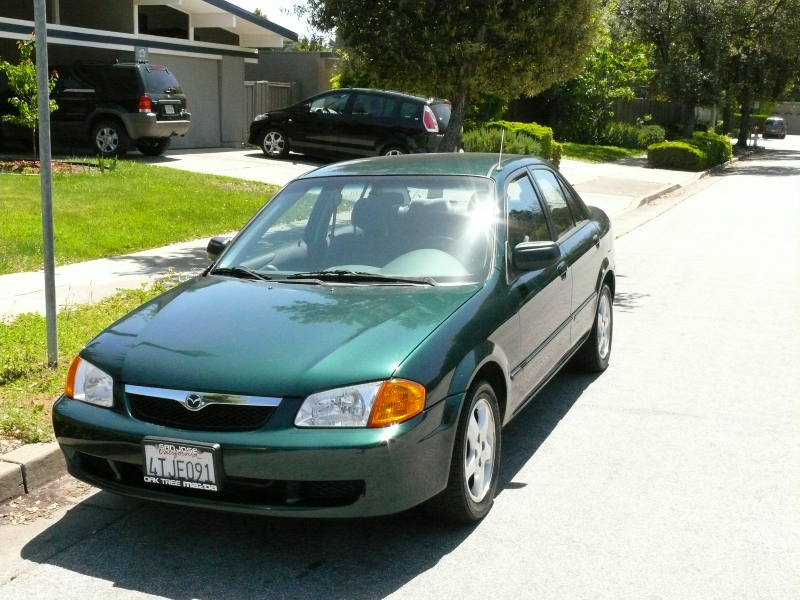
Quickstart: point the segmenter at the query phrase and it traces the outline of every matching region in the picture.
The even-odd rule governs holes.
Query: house
[[[47,0],[48,60],[50,65],[67,64],[76,60],[127,61],[146,58],[149,62],[165,66],[175,74],[187,97],[192,118],[192,127],[185,137],[173,139],[172,148],[235,147],[247,139],[244,129],[244,99],[245,63],[258,63],[258,47],[282,47],[285,41],[297,41],[297,34],[223,0]],[[0,58],[14,62],[18,55],[15,40],[27,39],[34,29],[33,0],[0,0]]]

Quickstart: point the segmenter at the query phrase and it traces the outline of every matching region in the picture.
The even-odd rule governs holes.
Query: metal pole
[[[38,114],[39,122],[40,176],[42,204],[43,261],[45,281],[45,300],[48,367],[53,368],[57,367],[58,357],[56,311],[53,214],[52,173],[50,131],[49,88],[47,43],[46,0],[34,0],[35,37]]]

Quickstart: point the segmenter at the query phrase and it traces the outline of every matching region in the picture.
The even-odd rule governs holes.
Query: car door
[[[537,271],[523,271],[516,268],[511,257],[512,249],[521,242],[552,241],[554,233],[548,225],[543,205],[527,172],[522,171],[511,178],[506,187],[505,198],[507,221],[506,265],[509,282],[509,291],[517,302],[519,325],[519,355],[510,360],[511,364],[512,392],[509,396],[509,413],[513,414],[549,375],[569,349],[570,341],[569,319],[572,284],[565,255],[557,265]]]
[[[589,218],[588,213],[580,201],[573,197],[571,192],[557,174],[546,168],[539,168],[531,171],[535,181],[548,206],[556,233],[570,272],[572,283],[572,294],[570,303],[571,329],[571,345],[577,344],[592,327],[596,299],[596,287],[601,258],[599,232]]]
[[[300,115],[294,129],[298,132],[297,146],[302,147],[311,152],[339,152],[345,150],[347,146],[344,140],[346,131],[345,112],[350,101],[352,94],[346,91],[336,90],[314,97],[308,106],[308,111]]]
[[[348,146],[349,151],[360,156],[373,156],[377,154],[380,146],[392,139],[394,116],[398,106],[398,100],[386,95],[365,91],[356,93],[349,114],[344,116],[344,120],[347,124],[343,139]]]
[[[82,142],[87,132],[87,121],[89,113],[96,102],[96,89],[94,84],[89,82],[71,69],[66,67],[56,69],[59,75],[53,97],[59,107],[51,116],[51,134],[54,139],[63,141]]]

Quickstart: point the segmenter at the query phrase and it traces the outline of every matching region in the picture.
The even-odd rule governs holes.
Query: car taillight
[[[429,106],[425,106],[423,113],[423,124],[428,132],[439,132],[439,128],[438,123],[435,116],[433,112]]]
[[[146,95],[141,95],[139,98],[139,107],[138,109],[140,113],[147,113],[151,112],[152,107],[152,103],[150,98]]]

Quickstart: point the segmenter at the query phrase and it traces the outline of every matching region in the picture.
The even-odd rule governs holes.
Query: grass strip
[[[32,313],[21,314],[12,320],[0,321],[0,432],[28,443],[50,441],[53,437],[51,414],[52,405],[62,392],[68,367],[75,355],[100,331],[144,302],[174,286],[178,282],[168,276],[142,288],[123,290],[94,304],[79,305],[63,309],[57,316],[59,357],[57,369],[49,369],[46,365],[46,328],[44,316]]]
[[[268,184],[189,172],[128,161],[116,161],[113,170],[95,170],[79,173],[54,173],[53,180],[55,245],[56,264],[60,265],[125,254],[240,229],[252,215],[274,195],[278,188]],[[39,175],[0,172],[0,274],[37,270],[42,266],[41,200]]]
[[[562,156],[568,158],[585,162],[602,163],[629,158],[645,155],[645,151],[640,149],[631,149],[613,146],[603,146],[582,144],[567,142],[562,142]]]

